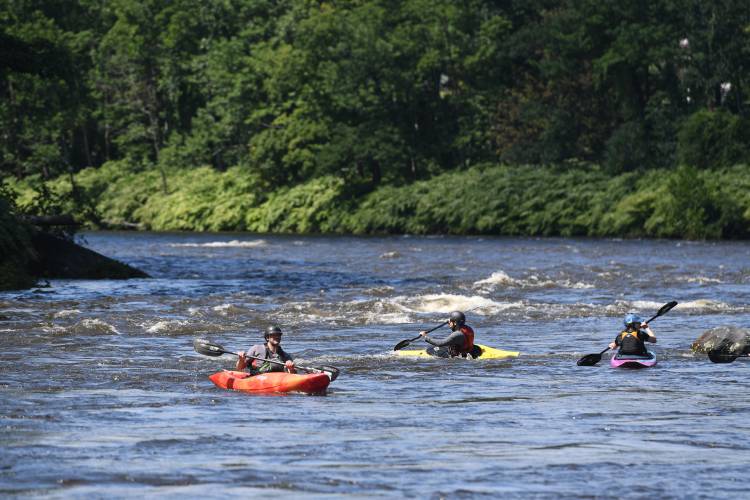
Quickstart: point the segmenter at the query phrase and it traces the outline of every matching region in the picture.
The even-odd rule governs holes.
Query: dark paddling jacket
[[[262,358],[266,360],[271,360],[283,363],[287,361],[293,361],[293,357],[287,353],[279,346],[275,354],[270,351],[265,344],[258,344],[251,347],[246,354],[250,356]],[[263,373],[276,371],[281,372],[285,371],[285,366],[273,363],[252,359],[249,366],[252,373]]]
[[[461,356],[466,357],[466,355],[472,352],[474,345],[474,332],[472,328],[464,324],[459,330],[453,332],[446,338],[442,340],[434,340],[426,336],[424,340],[431,345],[438,347],[447,347],[450,356],[452,357]]]
[[[615,343],[619,348],[619,354],[638,355],[647,355],[647,350],[644,342],[650,337],[645,331],[639,330],[624,330],[615,338]]]

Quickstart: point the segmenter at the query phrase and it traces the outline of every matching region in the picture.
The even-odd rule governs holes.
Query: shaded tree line
[[[332,174],[360,186],[409,183],[482,163],[602,165],[611,174],[684,164],[703,169],[747,162],[749,154],[748,93],[750,71],[750,8],[741,0],[672,0],[603,2],[594,0],[465,0],[354,0],[350,1],[274,0],[0,0],[0,174],[17,178],[47,179],[69,175],[75,196],[75,172],[116,160],[119,169],[159,172],[163,192],[170,192],[168,171],[206,166],[221,172],[240,166],[267,189],[289,186]]]

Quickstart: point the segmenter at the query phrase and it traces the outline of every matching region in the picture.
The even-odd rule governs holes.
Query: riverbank
[[[99,169],[85,169],[74,177],[76,197],[68,175],[47,184],[50,190],[66,203],[64,209],[83,218],[93,210],[97,215],[90,227],[109,228],[138,228],[160,231],[243,231],[269,233],[391,234],[469,234],[543,236],[633,237],[701,239],[744,239],[750,237],[750,176],[746,165],[714,170],[701,170],[685,167],[609,175],[605,170],[591,167],[481,165],[401,186],[383,185],[373,190],[329,175],[296,186],[269,190],[252,172],[236,167],[221,173],[207,167],[166,172],[165,178],[155,170],[137,171],[121,162],[109,162]],[[35,195],[30,182],[15,185],[21,204],[33,204]]]
[[[31,240],[31,231],[29,226],[17,220],[11,209],[11,204],[0,195],[0,290],[28,288],[34,284],[36,280],[28,271],[28,265],[36,257]]]
[[[0,196],[0,290],[14,290],[30,288],[40,279],[121,279],[149,277],[147,273],[83,247],[70,240],[53,235],[18,219],[8,201]]]

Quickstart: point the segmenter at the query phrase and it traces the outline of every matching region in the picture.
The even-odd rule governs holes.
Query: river
[[[334,237],[225,234],[94,232],[81,235],[85,246],[143,269],[154,278],[124,281],[51,280],[50,286],[0,294],[0,366],[0,496],[54,498],[224,498],[243,495],[294,498],[376,497],[451,498],[733,498],[747,495],[750,460],[750,361],[716,364],[690,350],[690,343],[709,328],[750,328],[750,245],[745,242],[708,242],[456,237]],[[202,357],[192,349],[192,339],[204,336],[235,352],[261,340],[261,330],[273,322],[284,328],[283,346],[303,363],[335,365],[343,371],[324,396],[291,395],[255,396],[215,388],[206,376],[233,365],[234,359]],[[393,345],[443,321],[452,309],[472,310],[466,317],[481,344],[522,352],[512,360],[412,359],[393,356]],[[672,299],[680,305],[653,322],[659,363],[655,368],[635,371],[609,368],[607,353],[597,366],[577,367],[579,357],[603,350],[619,331],[623,314],[632,310],[647,318]]]

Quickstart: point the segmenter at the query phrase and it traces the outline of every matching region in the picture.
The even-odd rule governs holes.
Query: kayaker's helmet
[[[283,333],[279,326],[275,325],[271,325],[265,330],[264,335],[265,340],[269,340],[267,339],[272,335],[282,335]]]
[[[466,319],[464,314],[460,311],[454,311],[450,313],[449,320],[453,322],[459,327],[464,326],[465,322]]]
[[[639,327],[642,323],[642,321],[640,317],[632,313],[628,313],[625,317],[623,321],[624,325],[626,328],[632,325],[635,325],[635,327]]]

